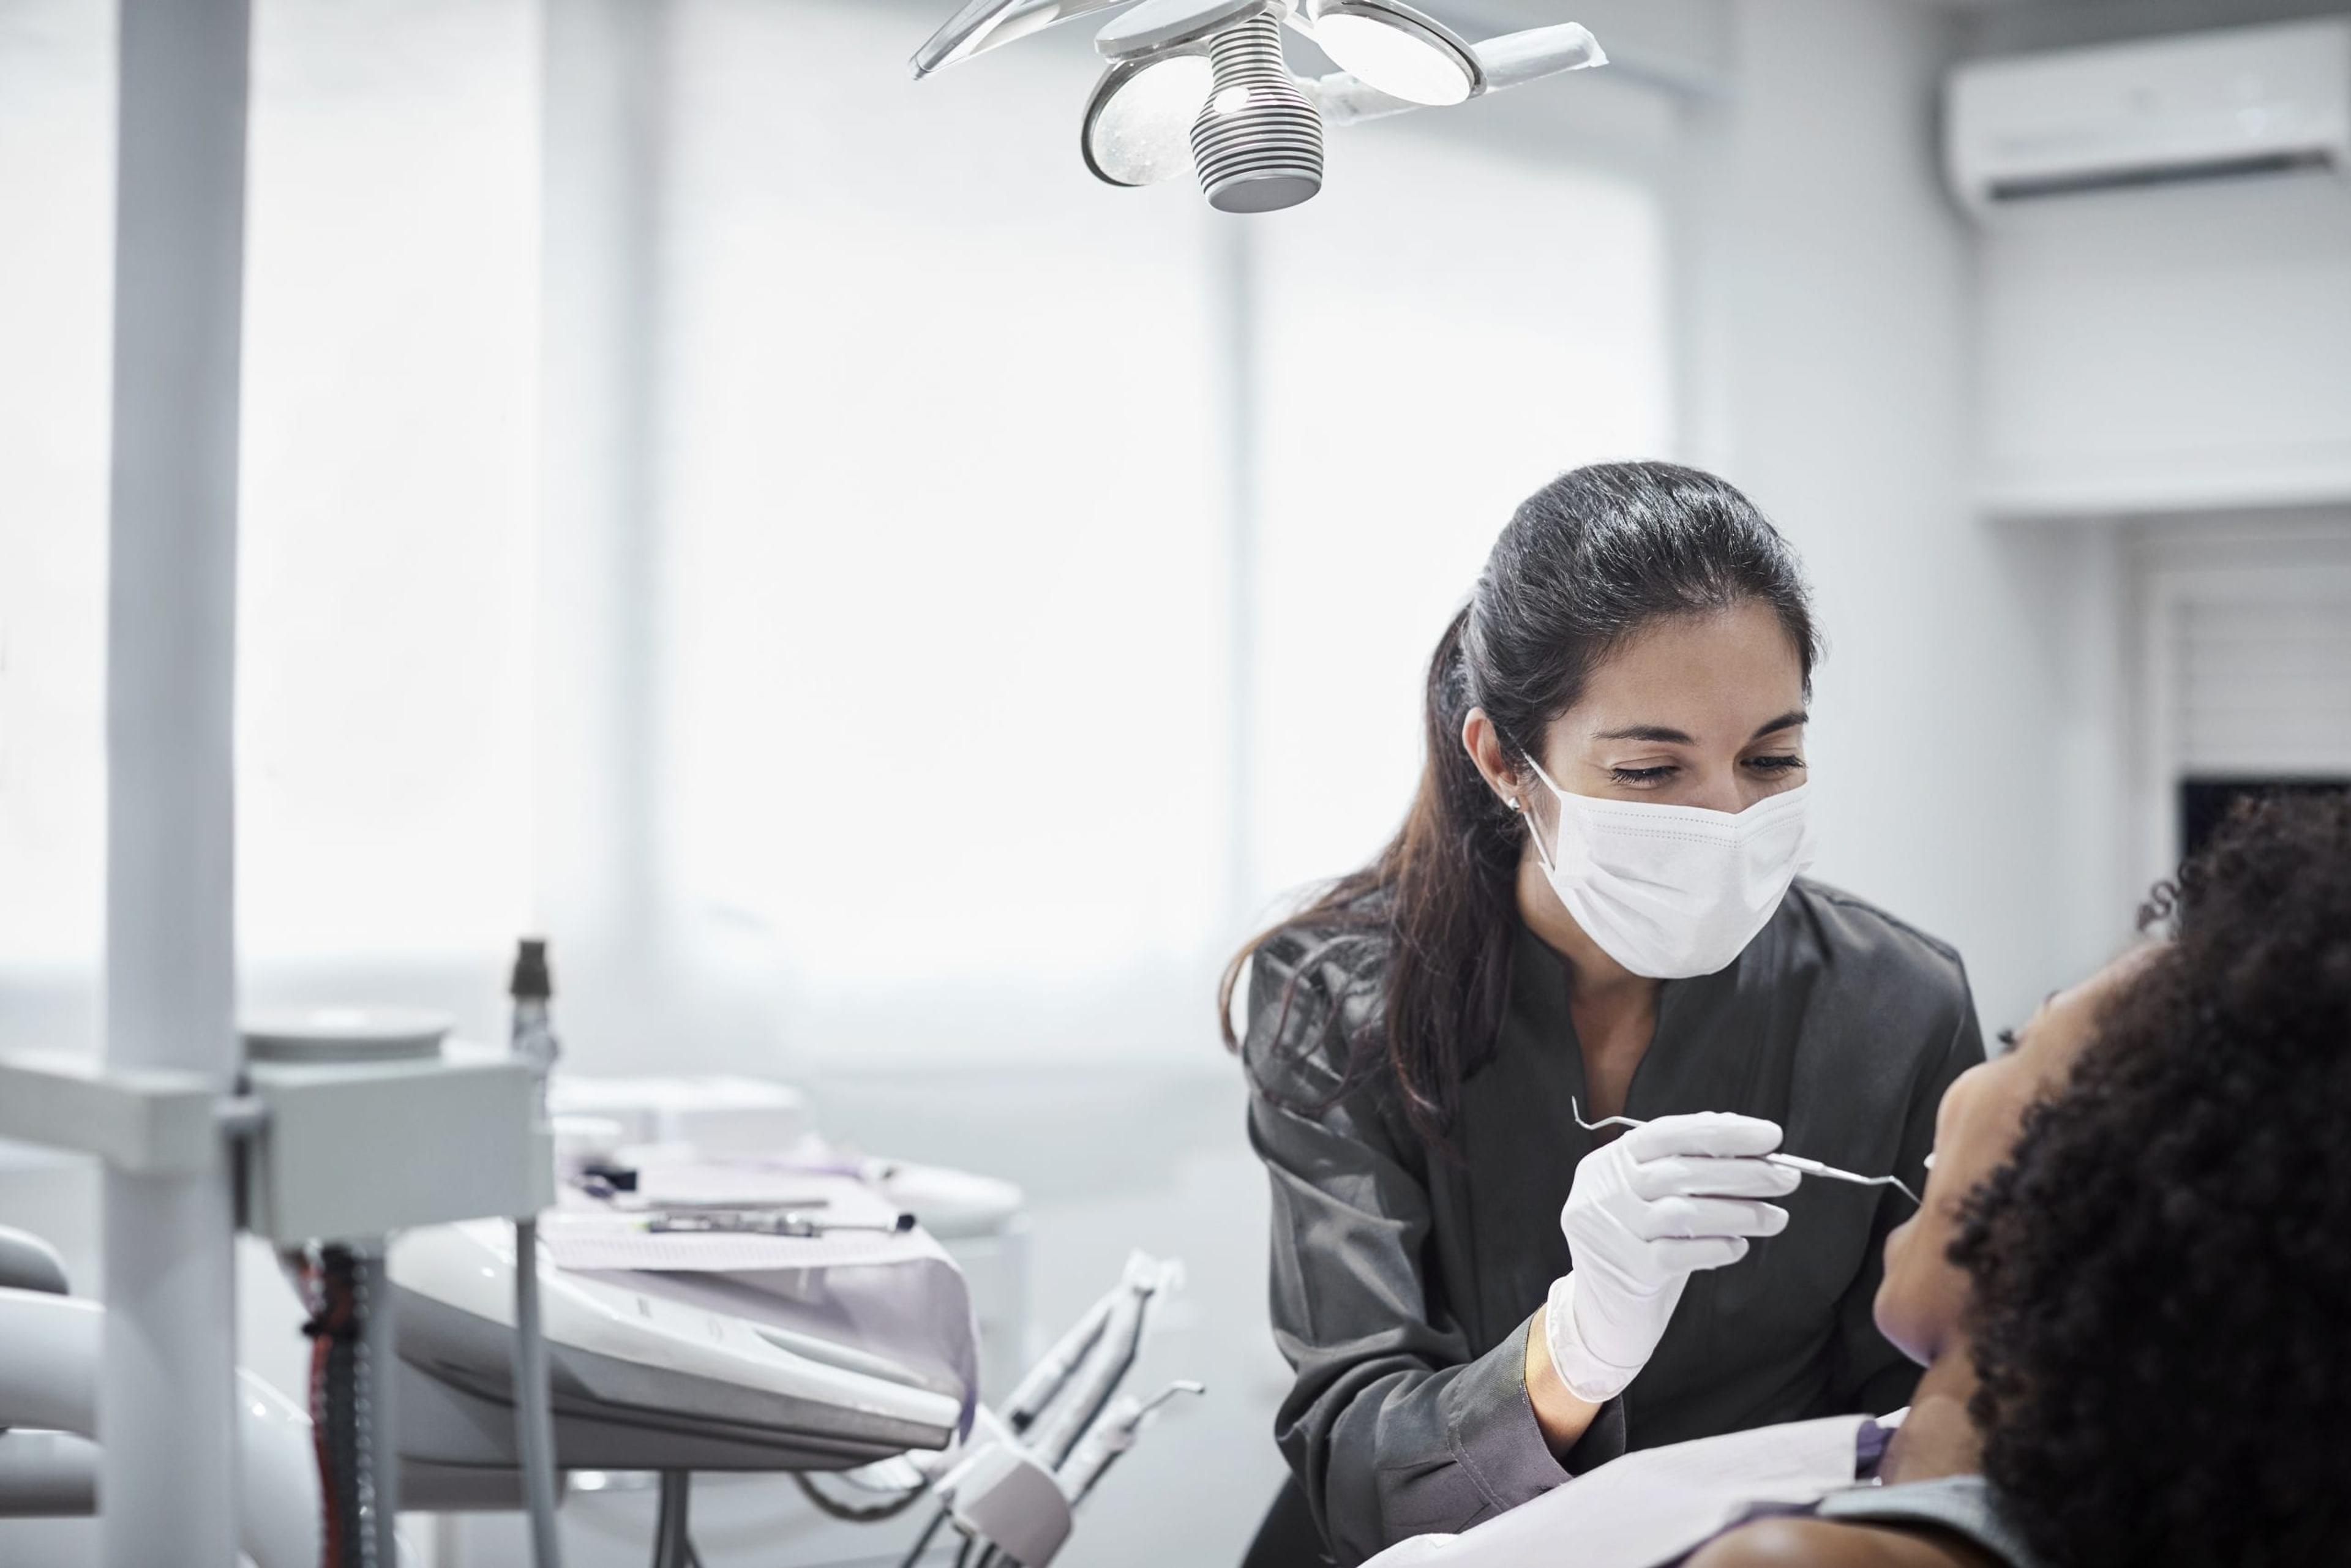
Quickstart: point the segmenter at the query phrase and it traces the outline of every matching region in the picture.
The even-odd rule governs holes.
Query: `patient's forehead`
[[[2094,1037],[2107,1006],[2130,988],[2168,948],[2168,943],[2149,942],[2136,945],[2084,980],[2052,994],[2020,1031],[2014,1054],[2022,1070],[2020,1090],[2030,1092],[2032,1087],[2066,1071]]]

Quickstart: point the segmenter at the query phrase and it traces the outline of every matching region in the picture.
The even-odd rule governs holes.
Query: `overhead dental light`
[[[1468,43],[1443,23],[1397,0],[970,0],[916,53],[912,65],[918,78],[1063,21],[1126,5],[1097,36],[1097,48],[1109,64],[1085,105],[1080,144],[1087,168],[1107,184],[1139,187],[1195,172],[1211,205],[1228,213],[1257,213],[1293,206],[1315,195],[1323,180],[1323,128],[1466,99],[1563,71],[1606,63],[1589,30],[1571,22]],[[1316,79],[1298,78],[1287,65],[1280,32],[1284,24],[1313,40],[1343,70]]]

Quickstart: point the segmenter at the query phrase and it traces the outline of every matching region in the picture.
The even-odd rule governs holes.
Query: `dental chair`
[[[24,1232],[0,1228],[0,1518],[85,1516],[96,1511],[99,1450],[95,1438],[98,1377],[104,1311],[97,1302],[70,1296],[62,1260],[45,1242]],[[319,1557],[318,1499],[310,1421],[306,1414],[256,1375],[240,1372],[237,1400],[242,1551],[259,1568],[315,1568]]]

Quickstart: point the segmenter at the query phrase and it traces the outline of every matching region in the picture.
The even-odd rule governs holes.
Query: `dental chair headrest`
[[[44,1239],[25,1231],[0,1225],[0,1287],[65,1295],[71,1293],[61,1255]]]

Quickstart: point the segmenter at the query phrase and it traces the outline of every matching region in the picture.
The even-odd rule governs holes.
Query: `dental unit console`
[[[1204,1391],[1182,1380],[1143,1400],[1123,1393],[1158,1305],[1181,1284],[1181,1265],[1134,1256],[1118,1283],[1031,1369],[998,1414],[969,1401],[965,1379],[944,1367],[792,1323],[826,1288],[797,1270],[716,1275],[697,1292],[662,1272],[546,1270],[540,1329],[552,1369],[555,1452],[563,1469],[796,1472],[817,1506],[834,1517],[864,1522],[891,1517],[928,1497],[938,1505],[923,1541],[947,1524],[994,1556],[1026,1568],[1045,1568],[1071,1535],[1075,1510],[1173,1395]],[[491,1496],[518,1463],[510,1417],[513,1253],[501,1226],[469,1223],[402,1237],[391,1254],[402,1365],[401,1449],[403,1464],[441,1495],[463,1495],[462,1476],[478,1475]],[[855,1496],[889,1498],[879,1509],[847,1505],[812,1484],[810,1475],[852,1471]],[[743,1288],[758,1278],[773,1290]]]
[[[617,1279],[543,1270],[542,1330],[551,1364],[556,1454],[562,1469],[742,1470],[847,1469],[908,1450],[946,1448],[959,1429],[963,1397],[952,1381],[811,1335],[666,1298]],[[513,1250],[500,1226],[470,1224],[413,1232],[395,1240],[391,1261],[402,1373],[401,1448],[404,1460],[457,1468],[517,1466],[512,1421]]]
[[[312,1307],[313,1411],[288,1401],[250,1372],[242,1374],[243,1546],[258,1568],[394,1567],[409,1555],[389,1527],[401,1508],[446,1514],[522,1508],[535,1464],[550,1473],[651,1471],[663,1490],[656,1568],[695,1562],[683,1511],[692,1472],[789,1472],[819,1511],[842,1521],[873,1523],[925,1502],[934,1507],[921,1545],[946,1528],[966,1538],[986,1561],[1037,1568],[1053,1561],[1081,1504],[1169,1399],[1198,1384],[1178,1381],[1145,1398],[1124,1391],[1158,1309],[1181,1284],[1181,1266],[1136,1255],[1121,1279],[1023,1377],[998,1413],[978,1404],[974,1308],[961,1268],[928,1232],[934,1218],[951,1234],[1018,1233],[1017,1188],[946,1169],[842,1155],[793,1121],[783,1097],[747,1081],[662,1081],[651,1086],[672,1101],[726,1101],[737,1106],[724,1154],[662,1134],[701,1130],[673,1116],[660,1125],[600,1118],[604,1134],[561,1112],[636,1097],[597,1081],[555,1078],[553,1139],[568,1169],[533,1223],[535,1292],[524,1292],[517,1269],[520,1227],[503,1218],[406,1225],[360,1179],[338,1197],[295,1179],[329,1141],[314,1136],[381,1098],[438,1092],[432,1062],[449,1062],[462,1085],[491,1059],[437,1048],[437,1026],[388,1030],[379,1016],[256,1029],[254,1084],[277,1140],[257,1155],[248,1223],[277,1244],[287,1276]],[[0,1518],[93,1512],[99,1450],[92,1440],[101,1308],[68,1296],[56,1255],[30,1238],[0,1236]],[[519,1346],[527,1337],[539,1350],[546,1411],[544,1456],[533,1456]],[[301,1226],[385,1227],[382,1240],[295,1245]],[[519,1135],[531,1121],[524,1086],[501,1080],[496,1112]],[[420,1188],[400,1202],[458,1206],[473,1201]],[[552,1530],[531,1559],[546,1568],[560,1550]],[[608,1134],[614,1125],[655,1135],[630,1145]],[[499,1201],[524,1207],[544,1195],[527,1187]]]

